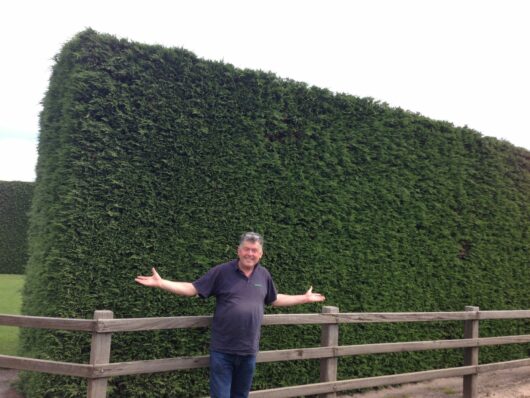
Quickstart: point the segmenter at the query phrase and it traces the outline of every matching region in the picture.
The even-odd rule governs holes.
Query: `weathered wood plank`
[[[505,336],[485,338],[478,338],[478,347],[496,345],[517,344],[521,344],[530,342],[530,335],[518,335],[514,336]]]
[[[212,316],[182,316],[180,317],[162,317],[140,318],[115,319],[107,320],[99,320],[95,329],[99,332],[124,332],[153,330],[186,328],[209,327],[211,324]]]
[[[212,316],[201,316],[137,318],[104,320],[96,321],[89,319],[80,319],[0,314],[0,325],[9,326],[67,330],[84,331],[113,332],[136,331],[182,328],[210,327]],[[482,320],[489,319],[521,319],[530,318],[530,310],[517,310],[513,311],[481,311],[477,313],[471,312],[446,312],[390,313],[350,313],[328,314],[283,314],[265,315],[263,325],[318,324],[407,322],[442,321],[478,319]]]
[[[92,377],[106,377],[150,373],[164,372],[178,370],[190,369],[208,367],[209,363],[209,356],[198,356],[194,357],[184,357],[137,361],[129,362],[114,363],[103,365],[95,365]]]
[[[478,377],[477,373],[464,376],[463,381],[463,398],[477,398],[478,394]],[[464,329],[464,338],[476,340],[479,336],[479,319],[465,320]],[[471,347],[464,349],[464,366],[478,366],[479,347]],[[478,313],[480,307],[468,306],[464,309],[468,312]]]
[[[479,319],[482,320],[505,319],[523,319],[530,318],[530,310],[507,310],[503,311],[479,311]]]
[[[262,325],[277,325],[300,324],[320,324],[335,323],[339,324],[354,323],[378,323],[401,322],[443,321],[477,319],[477,314],[463,312],[428,312],[406,313],[355,313],[321,314],[285,314],[265,315]]]
[[[478,373],[480,374],[489,372],[515,368],[527,366],[530,366],[530,358],[525,359],[515,360],[510,361],[500,362],[488,364],[478,365]]]
[[[383,343],[360,345],[342,346],[337,348],[336,352],[338,356],[360,355],[364,355],[388,353],[408,352],[419,351],[443,349],[452,349],[468,347],[474,347],[478,345],[478,341],[474,341],[466,339],[457,339],[453,340],[425,341],[411,342]]]
[[[316,347],[312,348],[304,348],[290,349],[266,351],[260,351],[257,355],[256,361],[259,363],[274,362],[298,360],[318,359],[335,357],[337,352],[337,347]]]
[[[90,364],[94,366],[102,364],[107,364],[110,362],[111,342],[112,333],[105,333],[93,332],[92,335],[91,343]],[[93,378],[88,381],[87,398],[106,398],[108,380],[107,378]],[[113,319],[113,311],[101,310],[99,311],[95,311],[94,318],[96,321],[106,319]]]
[[[327,314],[274,314],[264,315],[263,326],[276,325],[324,324],[371,323],[404,322],[412,322],[458,320],[476,319],[476,314],[461,312],[447,312],[427,313],[349,313]],[[184,328],[209,327],[213,316],[183,316],[181,317],[165,317],[137,318],[102,320],[98,321],[96,328],[97,332],[114,332],[137,331]]]
[[[475,315],[464,312],[417,312],[415,313],[343,313],[336,315],[339,319],[339,323],[357,323],[400,322],[413,322],[436,321],[461,320],[474,319]]]
[[[472,374],[476,372],[476,367],[472,366],[465,367],[451,368],[419,372],[396,375],[374,377],[321,383],[310,384],[298,386],[287,387],[251,392],[250,396],[254,398],[285,398],[320,394],[366,388],[398,384],[417,382],[441,378],[464,376],[468,374]]]
[[[310,313],[306,314],[271,314],[265,315],[263,320],[262,325],[266,326],[271,325],[287,325],[320,324],[334,324],[338,323],[337,317],[333,314],[327,314]]]
[[[530,335],[522,335],[520,336],[507,336],[487,338],[471,339],[438,340],[434,341],[405,342],[391,343],[382,343],[359,345],[324,347],[291,349],[271,351],[263,351],[257,354],[257,362],[268,362],[296,360],[314,359],[355,355],[364,355],[388,353],[408,352],[443,349],[452,349],[509,344],[518,344],[530,342]]]
[[[92,373],[92,365],[47,360],[10,356],[4,355],[0,355],[0,368],[3,368],[32,371],[81,377],[88,378]]]
[[[320,382],[337,381],[337,375],[338,359],[334,356],[330,358],[324,358],[320,360]],[[332,324],[330,325],[322,325],[321,336],[321,347],[336,347],[339,343],[339,324]],[[339,307],[325,306],[321,309],[323,314],[328,314],[332,313],[335,314],[339,313]],[[319,398],[336,398],[336,392],[324,394]]]
[[[85,331],[92,332],[95,328],[95,321],[90,319],[77,319],[67,318],[47,317],[16,315],[0,314],[0,325],[5,326],[11,326],[46,329],[55,329],[75,331]]]

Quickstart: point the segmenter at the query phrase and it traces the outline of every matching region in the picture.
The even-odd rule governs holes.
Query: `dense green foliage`
[[[238,235],[247,229],[262,232],[266,240],[265,266],[270,270],[281,293],[301,293],[311,284],[344,312],[371,311],[458,311],[475,304],[483,309],[529,309],[530,152],[470,130],[386,106],[371,99],[338,94],[262,72],[238,69],[224,63],[205,61],[184,50],[137,44],[87,30],[68,43],[57,57],[42,113],[36,188],[30,226],[30,254],[23,308],[24,314],[91,318],[95,309],[112,309],[117,318],[132,317],[211,314],[214,301],[182,298],[134,284],[133,278],[155,266],[166,279],[193,281],[214,264],[234,258]],[[112,361],[138,360],[207,353],[209,335],[203,330],[114,334]],[[207,369],[111,379],[111,396],[201,396],[207,392]],[[458,365],[463,357],[458,350],[340,359],[340,378]],[[462,337],[462,323],[446,324],[365,325],[341,327],[341,344]],[[69,361],[89,360],[89,336],[67,332],[29,331],[22,336],[24,355]],[[254,388],[261,388],[318,381],[318,364],[315,360],[259,365]],[[262,350],[319,345],[319,326],[263,328]],[[84,395],[78,380],[49,375],[25,375],[27,397]],[[521,333],[528,323],[496,322],[482,329],[482,335]],[[527,356],[522,345],[487,351],[482,360],[503,360]],[[277,310],[281,312],[320,312],[320,304]]]
[[[30,210],[33,193],[34,183],[29,182],[11,181],[0,181],[0,274],[23,274],[28,258],[28,240],[27,236],[28,226],[28,214]]]
[[[22,289],[24,282],[24,275],[0,274],[0,314],[12,314],[16,315],[20,314],[22,298]],[[0,355],[16,355],[18,344],[18,328],[5,326],[0,326]]]

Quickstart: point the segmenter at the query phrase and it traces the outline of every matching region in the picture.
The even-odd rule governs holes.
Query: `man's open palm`
[[[321,302],[325,300],[325,296],[319,293],[314,293],[312,292],[313,286],[311,286],[307,292],[305,294],[307,301],[307,302],[311,303],[312,302]]]
[[[160,287],[162,279],[153,266],[152,271],[152,275],[150,276],[137,276],[135,279],[136,282],[141,284],[145,286],[154,287]]]

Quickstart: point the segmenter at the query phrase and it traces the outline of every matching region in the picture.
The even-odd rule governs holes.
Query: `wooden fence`
[[[335,397],[336,392],[365,388],[422,381],[434,379],[459,376],[463,377],[464,398],[477,398],[477,376],[481,373],[530,365],[530,358],[519,360],[478,365],[479,348],[485,346],[530,343],[530,334],[514,336],[479,338],[479,320],[530,319],[530,310],[502,311],[479,311],[479,307],[467,307],[461,312],[379,313],[340,313],[338,307],[324,306],[322,313],[265,315],[263,325],[286,325],[321,324],[321,347],[289,349],[259,352],[256,362],[267,362],[314,359],[320,360],[320,383],[285,387],[251,392],[251,397],[293,397],[320,394],[325,397]],[[94,319],[72,319],[9,315],[0,315],[0,325],[88,332],[92,333],[90,364],[83,364],[0,355],[0,367],[81,377],[88,379],[88,398],[100,398],[106,396],[108,377],[174,371],[208,366],[208,356],[185,357],[114,363],[110,363],[111,341],[112,333],[167,329],[209,327],[211,323],[211,316],[190,316],[155,318],[114,319],[111,311],[95,311]],[[337,381],[337,357],[383,353],[391,353],[456,348],[464,348],[464,366],[402,374]],[[461,339],[338,346],[339,324],[362,323],[416,322],[422,321],[464,321],[464,335]]]

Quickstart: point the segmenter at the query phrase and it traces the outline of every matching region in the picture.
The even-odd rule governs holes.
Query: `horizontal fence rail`
[[[506,336],[482,338],[478,336],[478,321],[487,320],[530,319],[530,310],[494,311],[479,311],[478,307],[466,307],[466,311],[454,312],[376,313],[339,313],[337,307],[324,307],[321,314],[286,314],[264,315],[263,326],[316,324],[322,326],[322,338],[320,347],[289,349],[258,352],[257,363],[319,359],[321,366],[320,383],[250,392],[252,397],[292,397],[321,394],[326,397],[335,397],[335,392],[459,376],[464,378],[464,398],[473,398],[477,397],[477,375],[482,373],[530,365],[530,358],[519,360],[478,365],[478,352],[480,347],[510,344],[530,343],[530,335]],[[0,367],[80,377],[89,379],[88,398],[106,397],[107,382],[110,377],[209,367],[209,355],[110,363],[111,337],[114,333],[169,329],[210,327],[213,316],[193,316],[114,319],[111,311],[96,311],[93,319],[76,319],[13,315],[0,315],[0,325],[9,326],[89,332],[92,336],[90,364],[83,364],[0,355]],[[422,351],[440,349],[464,349],[464,366],[460,367],[402,374],[337,381],[337,358],[345,356]],[[430,322],[436,321],[464,321],[464,339],[365,344],[338,346],[338,324],[376,323]]]
[[[55,374],[88,378],[93,377],[93,366],[86,364],[81,364],[48,360],[19,357],[4,355],[0,355],[0,368],[4,368],[22,370],[32,371]]]
[[[262,326],[275,325],[338,324],[379,323],[422,322],[437,321],[481,320],[524,319],[530,318],[530,310],[509,310],[505,311],[447,312],[381,313],[341,313],[319,314],[284,314],[264,315]],[[148,317],[144,318],[109,319],[94,320],[88,319],[59,318],[0,314],[0,325],[47,329],[54,329],[105,333],[114,332],[128,332],[154,330],[186,328],[210,327],[213,316]]]
[[[29,316],[17,315],[10,315],[0,314],[0,325],[7,326],[15,326],[28,328],[49,329],[54,329],[74,331],[82,331],[91,332],[96,331],[97,326],[97,322],[93,320],[87,319],[58,318],[48,317]]]

